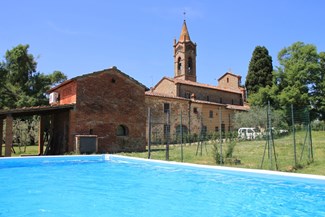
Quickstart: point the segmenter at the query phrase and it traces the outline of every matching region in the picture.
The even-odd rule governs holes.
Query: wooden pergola
[[[74,108],[76,104],[70,104],[66,105],[46,106],[31,107],[19,108],[7,110],[0,110],[0,142],[1,146],[0,151],[0,156],[2,156],[2,143],[3,139],[4,119],[6,124],[5,133],[5,150],[4,157],[11,157],[11,151],[13,139],[13,122],[14,118],[38,115],[40,116],[39,131],[38,147],[39,151],[39,155],[42,155],[44,151],[44,124],[45,116],[59,113],[66,112]]]

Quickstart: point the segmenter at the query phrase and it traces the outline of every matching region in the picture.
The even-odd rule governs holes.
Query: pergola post
[[[43,155],[44,149],[44,130],[45,120],[45,116],[41,115],[40,118],[39,127],[38,144],[38,151],[39,155]]]
[[[13,140],[13,118],[11,114],[8,114],[6,118],[6,132],[5,149],[5,157],[10,157],[11,155],[11,151]]]
[[[3,119],[0,119],[0,156],[2,156],[2,152],[3,138]]]

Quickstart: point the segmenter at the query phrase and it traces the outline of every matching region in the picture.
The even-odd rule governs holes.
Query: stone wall
[[[158,95],[146,94],[146,104],[149,109],[150,107],[151,117],[151,137],[153,143],[164,143],[166,140],[165,136],[166,132],[165,128],[168,122],[167,119],[169,116],[170,134],[171,138],[170,139],[171,142],[175,141],[179,132],[179,127],[182,122],[183,132],[187,132],[194,136],[200,136],[201,130],[205,129],[207,134],[210,134],[215,132],[219,132],[219,128],[227,132],[232,129],[231,119],[234,114],[234,110],[227,109],[225,105],[220,105],[213,103],[195,101],[188,99],[182,99],[175,97],[163,97]],[[169,104],[169,115],[164,111],[164,104]],[[148,136],[148,124],[146,132]]]

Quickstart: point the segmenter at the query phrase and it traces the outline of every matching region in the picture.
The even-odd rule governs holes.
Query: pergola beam
[[[3,119],[0,119],[0,156],[2,156],[2,152],[3,138]]]
[[[43,155],[44,151],[44,132],[45,120],[46,120],[44,116],[45,115],[41,115],[40,117],[39,126],[39,132],[38,137],[39,135],[38,142],[38,149],[39,155]]]

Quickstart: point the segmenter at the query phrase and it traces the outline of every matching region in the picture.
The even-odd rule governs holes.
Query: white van
[[[252,140],[257,138],[260,134],[256,128],[239,128],[238,131],[238,137],[239,139],[243,139]]]

